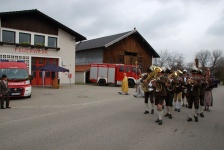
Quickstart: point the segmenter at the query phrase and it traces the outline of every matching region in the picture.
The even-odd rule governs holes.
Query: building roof
[[[44,18],[45,19],[46,19],[59,28],[74,36],[76,38],[76,42],[77,41],[87,40],[85,39],[87,38],[82,35],[78,33],[66,26],[59,22],[48,16],[36,9],[32,9],[32,10],[15,11],[7,12],[0,12],[0,17],[9,17],[13,15],[18,15],[31,14],[38,15]]]
[[[82,72],[90,70],[90,65],[76,65],[75,67],[75,71],[78,72]]]
[[[116,43],[129,36],[133,34],[136,34],[142,38],[145,43],[150,51],[152,52],[153,56],[157,58],[160,57],[157,53],[151,46],[141,35],[135,28],[134,30],[126,32],[113,35],[102,37],[94,39],[84,41],[80,41],[82,42],[75,44],[77,45],[76,50],[76,51],[80,51],[93,49],[100,48],[105,48],[110,46]]]

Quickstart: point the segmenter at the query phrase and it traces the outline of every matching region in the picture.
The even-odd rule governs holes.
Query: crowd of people
[[[210,73],[205,72],[205,73],[198,69],[197,68],[193,69],[189,72],[186,70],[181,71],[179,70],[173,70],[167,69],[165,70],[155,66],[148,69],[146,74],[142,75],[140,79],[136,83],[137,86],[136,91],[133,96],[138,97],[144,97],[144,100],[146,107],[144,114],[148,114],[149,113],[154,114],[155,107],[157,106],[158,118],[155,122],[162,126],[163,122],[162,120],[163,116],[173,119],[173,111],[181,112],[181,107],[186,107],[190,110],[188,112],[189,116],[187,119],[188,122],[195,120],[195,122],[199,122],[198,117],[204,117],[203,111],[209,111],[209,107],[212,106],[213,98],[212,96],[213,82],[210,77]],[[151,107],[149,110],[149,103],[148,105],[150,99]],[[163,113],[164,109],[166,111],[164,116]]]

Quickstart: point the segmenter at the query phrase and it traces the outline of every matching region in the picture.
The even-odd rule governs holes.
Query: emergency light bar
[[[26,62],[23,60],[10,60],[4,59],[0,59],[0,62]]]

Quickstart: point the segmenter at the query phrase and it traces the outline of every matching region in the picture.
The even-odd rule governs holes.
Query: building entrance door
[[[31,82],[32,85],[43,85],[44,82],[44,85],[52,85],[53,79],[53,73],[50,71],[44,71],[44,72],[39,70],[35,70],[35,68],[46,65],[47,64],[53,64],[58,65],[58,59],[56,58],[48,58],[36,57],[32,57],[32,65],[31,72],[32,70],[33,80]]]

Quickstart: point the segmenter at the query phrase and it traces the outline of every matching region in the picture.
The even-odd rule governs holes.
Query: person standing
[[[181,103],[182,95],[182,85],[183,83],[182,78],[178,77],[174,80],[175,89],[174,87],[174,107],[175,107],[174,111],[180,112]]]
[[[1,109],[10,108],[12,107],[9,107],[9,91],[7,77],[4,73],[2,76],[2,80],[0,82],[0,90],[1,104]],[[4,107],[4,101],[6,101],[6,107]]]
[[[204,116],[203,110],[204,102],[205,89],[208,84],[208,83],[205,79],[203,75],[201,70],[199,70],[198,73],[199,78],[201,79],[200,94],[200,101],[199,110],[198,114],[201,115],[199,116],[203,118]]]
[[[158,118],[155,122],[159,124],[157,125],[162,125],[163,107],[164,101],[167,94],[166,92],[165,85],[167,80],[166,78],[162,76],[162,74],[160,70],[158,70],[157,77],[157,79],[153,82],[153,86],[154,86],[156,90],[155,91],[155,105],[157,105],[158,117]]]
[[[165,85],[166,89],[167,95],[165,98],[167,113],[166,112],[165,117],[170,117],[168,118],[172,119],[172,112],[173,106],[174,90],[174,85],[172,77],[172,73],[173,73],[171,70],[167,69],[166,71],[167,77],[166,87]]]
[[[213,82],[208,73],[207,75],[206,73],[205,78],[206,82],[208,83],[205,89],[204,102],[205,109],[203,110],[208,111],[209,111],[209,106],[212,106],[213,101],[212,96]]]
[[[197,116],[199,105],[200,88],[200,79],[199,81],[196,77],[197,70],[192,70],[191,72],[192,76],[189,80],[188,78],[187,89],[187,96],[189,112],[189,118],[187,120],[188,122],[192,121],[192,109],[194,103],[195,112],[194,113],[195,122],[198,122],[198,116]]]
[[[188,106],[187,101],[186,95],[187,89],[186,90],[187,81],[189,78],[187,72],[187,70],[183,70],[183,74],[182,78],[183,82],[182,89],[182,104],[183,102],[182,106],[185,107],[187,107]]]
[[[152,69],[148,68],[147,70],[147,74],[143,76],[140,82],[142,82],[142,89],[144,92],[144,97],[145,101],[144,101],[146,106],[146,110],[145,110],[144,114],[148,114],[149,112],[148,100],[150,97],[151,109],[151,114],[154,114],[154,90],[151,83],[147,80],[151,80],[149,79],[150,75],[151,77]]]
[[[124,77],[122,81],[122,85],[121,92],[117,92],[120,94],[129,95],[128,92],[128,79],[126,75],[126,73],[124,73]]]

